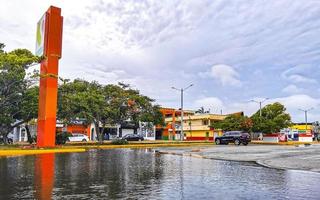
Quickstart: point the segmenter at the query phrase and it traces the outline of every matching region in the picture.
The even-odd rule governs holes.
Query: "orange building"
[[[178,130],[181,124],[181,122],[177,123],[176,119],[177,117],[180,118],[181,116],[181,110],[177,110],[172,108],[161,108],[160,111],[163,115],[163,117],[165,120],[165,126],[156,126],[157,132],[161,132],[161,137],[157,137],[158,139],[169,140],[174,140],[180,138],[180,131],[176,131]],[[195,112],[193,111],[184,110],[184,117],[190,116],[195,114]],[[171,121],[167,121],[166,119],[172,119]]]
[[[57,132],[61,132],[66,131],[70,133],[80,133],[88,136],[90,140],[93,140],[92,134],[94,134],[91,132],[95,132],[92,130],[92,126],[91,124],[87,124],[81,121],[79,121],[65,125],[61,123],[57,123],[56,127],[57,131]]]

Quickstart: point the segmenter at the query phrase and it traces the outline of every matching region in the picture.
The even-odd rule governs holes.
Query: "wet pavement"
[[[0,157],[0,199],[319,199],[318,191],[320,179],[320,173],[286,170],[271,169],[249,162],[240,162],[215,160],[155,153],[153,149],[113,149],[111,150],[91,150],[85,153],[47,154],[30,156],[8,157]]]
[[[258,145],[238,146],[231,144],[227,145],[214,145],[210,147],[195,147],[191,148],[186,147],[172,148],[157,148],[160,152],[181,155],[211,159],[219,160],[240,161],[256,162],[258,164],[268,167],[280,169],[286,169],[303,170],[316,172],[320,172],[320,144],[308,145],[287,146],[285,145]]]

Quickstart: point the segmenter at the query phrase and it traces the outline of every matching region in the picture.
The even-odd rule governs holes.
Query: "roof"
[[[218,120],[216,121],[224,120],[228,115],[209,114],[195,114],[197,115],[186,116],[185,115],[184,120],[202,120],[206,119],[213,120]],[[166,117],[166,121],[172,121],[172,117],[168,117],[167,119]],[[176,117],[176,121],[180,121],[180,118],[182,117]]]
[[[181,110],[180,109],[168,108],[160,108],[160,111],[165,114],[170,114],[174,112],[174,113],[179,114],[181,113]],[[183,110],[184,113],[188,113],[193,114],[195,113],[195,111],[189,110]]]
[[[228,116],[232,115],[236,115],[243,116],[243,111],[239,112],[224,115],[218,114],[207,114],[209,113],[201,114],[197,114],[186,116],[184,116],[184,120],[204,120],[204,119],[220,121],[225,119]],[[167,116],[166,121],[172,121],[172,117],[168,117]],[[180,121],[180,117],[176,117],[176,121]]]

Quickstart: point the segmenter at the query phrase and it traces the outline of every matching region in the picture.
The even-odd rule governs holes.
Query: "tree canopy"
[[[262,108],[261,113],[261,118],[259,110],[250,117],[245,116],[241,116],[231,115],[227,117],[223,120],[213,124],[213,127],[217,129],[221,129],[225,131],[237,130],[244,131],[255,132],[270,133],[279,132],[282,128],[286,128],[290,126],[291,122],[291,118],[289,114],[285,112],[286,110],[284,106],[277,102],[276,103],[270,104]]]
[[[161,113],[158,105],[153,105],[154,100],[141,94],[138,90],[131,89],[129,85],[121,83],[117,85],[102,85],[96,82],[90,82],[83,80],[77,79],[71,82],[66,81],[59,86],[58,105],[58,115],[59,119],[63,120],[67,123],[76,118],[85,118],[88,123],[94,123],[97,131],[99,140],[102,140],[102,133],[98,127],[102,124],[102,130],[108,125],[122,124],[127,121],[132,122],[136,128],[140,120],[141,121],[154,122],[156,125],[163,121]]]
[[[279,132],[282,128],[286,128],[290,126],[291,122],[291,118],[289,114],[287,113],[286,112],[286,108],[281,103],[275,102],[277,103],[269,104],[262,108],[261,113],[261,118],[258,110],[255,114],[254,113],[251,117],[253,124],[252,131],[257,132],[268,133]]]
[[[250,131],[253,125],[253,123],[251,119],[246,116],[234,115],[228,115],[224,120],[216,122],[212,124],[213,128],[217,129],[221,129],[224,131],[233,131],[231,130],[246,131],[246,132]]]
[[[29,50],[25,49],[17,49],[10,52],[5,52],[3,48],[6,46],[4,44],[0,44],[0,108],[1,112],[0,119],[0,134],[6,137],[9,132],[11,131],[13,123],[22,115],[23,98],[27,91],[28,86],[28,79],[26,79],[26,69],[31,65],[40,61],[39,57],[33,55]]]

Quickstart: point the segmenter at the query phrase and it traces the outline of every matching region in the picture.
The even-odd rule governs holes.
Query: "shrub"
[[[116,145],[124,145],[129,143],[125,140],[121,139],[115,139],[111,141],[111,144]]]
[[[72,136],[73,135],[69,132],[60,132],[56,134],[56,144],[59,145],[67,143],[65,142],[68,141],[68,137]]]

